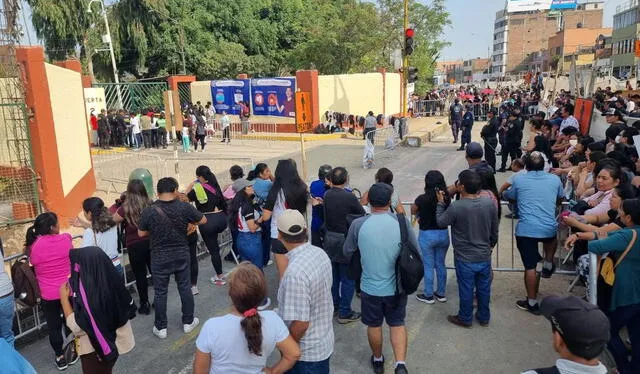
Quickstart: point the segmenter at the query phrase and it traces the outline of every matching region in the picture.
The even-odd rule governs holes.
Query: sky
[[[452,44],[443,50],[440,56],[441,60],[471,59],[477,57],[488,58],[488,48],[491,49],[492,44],[495,13],[504,8],[505,0],[445,0],[445,6],[450,13],[451,25],[445,29],[444,38]],[[616,6],[628,2],[628,0],[604,0],[605,5],[603,21],[604,27],[611,27]],[[427,0],[427,4],[431,1]],[[582,0],[578,0],[581,4]]]

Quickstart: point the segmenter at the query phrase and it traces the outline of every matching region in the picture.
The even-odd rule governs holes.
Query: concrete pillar
[[[317,70],[316,70],[300,70],[296,72],[296,85],[298,90],[310,93],[312,118],[313,127],[320,123],[319,102],[318,72]]]

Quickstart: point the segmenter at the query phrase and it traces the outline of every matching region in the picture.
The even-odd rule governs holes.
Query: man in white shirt
[[[562,133],[565,128],[569,127],[573,127],[577,130],[579,130],[579,124],[577,120],[573,115],[574,111],[574,107],[571,103],[566,103],[563,107],[561,111],[561,115],[563,119],[558,132]]]
[[[225,142],[226,141],[228,145],[230,142],[230,119],[225,110],[222,113],[223,115],[221,119],[222,138],[221,142]]]
[[[560,357],[556,362],[555,366],[549,368],[524,371],[522,374],[550,373],[569,374],[579,373],[586,374],[607,374],[607,369],[598,359],[599,355],[603,352],[610,338],[610,326],[608,318],[598,307],[574,296],[550,296],[541,301],[540,310],[545,317],[551,322],[553,335],[553,347]]]

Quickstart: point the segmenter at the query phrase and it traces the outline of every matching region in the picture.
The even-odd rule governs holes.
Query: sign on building
[[[577,0],[507,0],[507,10],[509,13],[518,12],[537,11],[552,10],[558,10],[575,9],[577,6]]]

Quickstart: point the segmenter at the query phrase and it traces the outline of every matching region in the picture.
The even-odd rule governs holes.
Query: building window
[[[524,23],[524,19],[512,19],[514,20],[510,20],[509,23],[511,25],[523,25]]]

